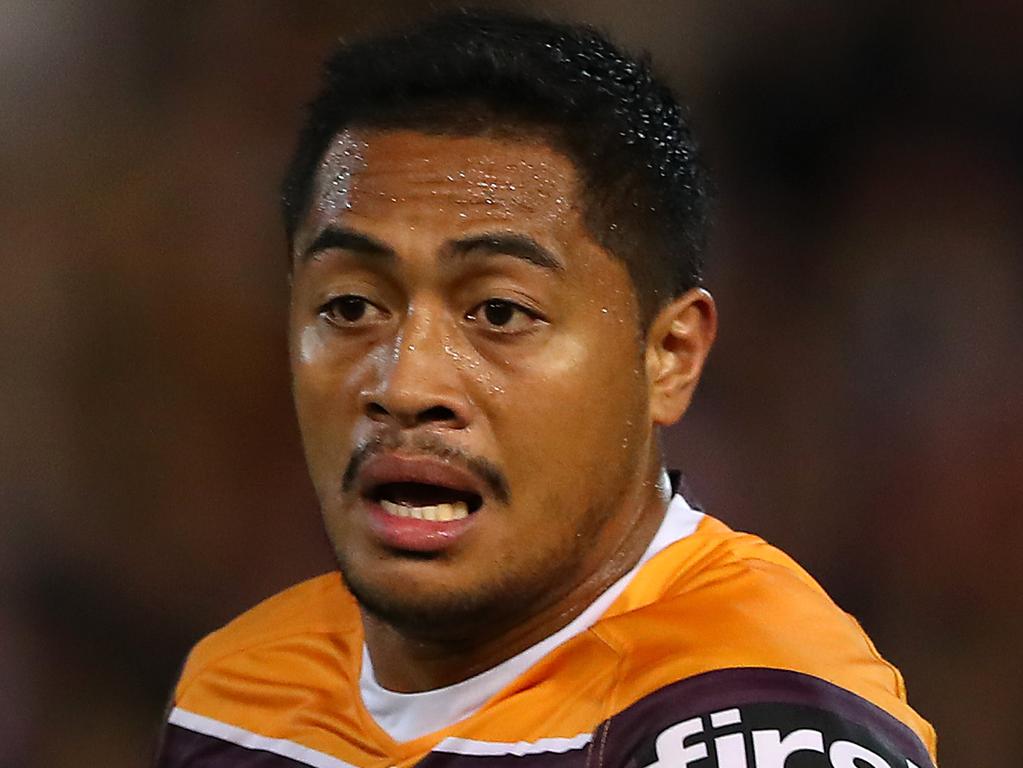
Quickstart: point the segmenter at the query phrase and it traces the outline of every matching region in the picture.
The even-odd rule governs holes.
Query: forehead
[[[409,130],[348,129],[336,135],[326,150],[314,178],[308,209],[295,241],[297,251],[324,226],[339,219],[417,226],[436,224],[452,230],[497,229],[541,231],[562,242],[580,234],[582,219],[578,197],[578,175],[571,160],[539,138],[441,135]]]

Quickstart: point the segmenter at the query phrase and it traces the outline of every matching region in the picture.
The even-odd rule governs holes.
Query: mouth
[[[426,482],[403,480],[379,483],[368,490],[367,498],[379,504],[384,512],[395,517],[440,522],[448,522],[465,519],[483,506],[483,497],[475,491]]]
[[[391,551],[426,553],[452,549],[477,526],[477,514],[488,505],[487,483],[468,468],[433,456],[403,454],[375,454],[365,462],[358,474],[357,489],[365,505],[366,520],[373,537]]]

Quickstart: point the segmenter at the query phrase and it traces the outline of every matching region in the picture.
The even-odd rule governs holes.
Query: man
[[[463,13],[439,18],[406,34],[341,47],[331,60],[285,183],[284,212],[291,250],[290,346],[296,404],[307,460],[340,571],[296,586],[251,610],[196,646],[177,685],[159,757],[160,766],[390,766],[492,763],[725,768],[804,766],[923,768],[934,763],[934,731],[907,706],[899,672],[881,659],[853,619],[842,613],[807,574],[782,553],[691,508],[662,466],[657,429],[675,423],[687,409],[715,334],[716,306],[699,284],[706,187],[683,112],[645,65],[623,55],[592,30],[497,14]]]

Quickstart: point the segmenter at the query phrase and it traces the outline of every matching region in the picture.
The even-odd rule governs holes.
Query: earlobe
[[[716,334],[717,314],[713,297],[702,288],[693,288],[669,303],[655,317],[648,331],[645,357],[649,387],[650,416],[653,423],[664,426],[672,424],[679,420],[686,410],[691,400]]]

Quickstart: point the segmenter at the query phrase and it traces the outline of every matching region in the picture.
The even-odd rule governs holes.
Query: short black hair
[[[573,161],[581,180],[586,222],[595,240],[625,262],[634,284],[644,326],[667,300],[702,283],[703,254],[708,226],[709,184],[684,109],[651,70],[648,58],[628,56],[592,27],[558,23],[505,12],[465,10],[438,15],[406,31],[352,43],[341,43],[326,62],[323,89],[309,105],[309,113],[283,184],[283,212],[289,244],[309,206],[313,178],[332,138],[347,127],[405,128],[464,135],[486,132],[486,125],[496,126],[502,133],[540,136]]]

